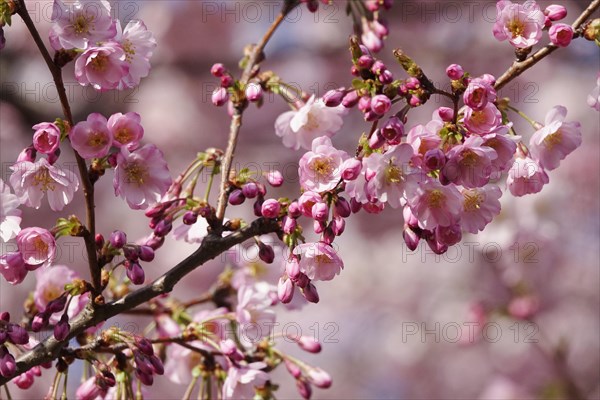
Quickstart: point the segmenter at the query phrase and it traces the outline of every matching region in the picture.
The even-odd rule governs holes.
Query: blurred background
[[[391,208],[376,216],[362,213],[350,217],[344,235],[336,241],[346,269],[335,280],[318,284],[321,301],[296,311],[279,310],[278,323],[297,325],[305,335],[317,335],[325,347],[320,355],[308,355],[291,346],[289,352],[329,371],[335,383],[329,390],[315,390],[315,399],[571,399],[573,384],[584,398],[600,399],[600,373],[599,148],[600,114],[586,105],[586,98],[595,86],[600,64],[598,48],[591,42],[576,39],[568,48],[557,51],[500,92],[534,120],[542,121],[549,108],[560,104],[569,108],[567,120],[581,121],[584,144],[549,174],[550,182],[539,195],[516,198],[504,193],[502,214],[478,236],[467,236],[443,256],[435,256],[424,246],[411,253],[402,240],[402,213]],[[139,112],[145,129],[145,139],[164,150],[173,178],[203,149],[226,146],[229,122],[225,108],[214,108],[209,98],[218,81],[209,74],[211,64],[221,61],[233,72],[246,44],[258,41],[279,11],[280,1],[250,1],[157,0],[112,2],[114,15],[124,22],[141,18],[158,41],[150,74],[135,91],[97,93],[76,83],[70,64],[65,69],[66,88],[77,122],[91,113]],[[449,63],[458,63],[474,76],[489,73],[499,77],[513,61],[513,48],[507,43],[496,42],[491,32],[495,16],[495,1],[398,1],[386,15],[391,32],[379,55],[398,78],[404,76],[390,52],[399,47],[415,59],[438,86],[448,85],[444,70]],[[344,10],[345,3],[337,0],[312,15],[304,6],[293,12],[268,45],[263,70],[272,69],[285,81],[317,95],[351,83],[348,39],[353,27]],[[31,142],[33,124],[61,117],[60,105],[49,73],[19,17],[5,32],[7,43],[0,56],[0,156],[2,180],[7,181],[16,155]],[[273,128],[276,116],[289,109],[282,99],[268,95],[261,111],[252,106],[246,111],[234,166],[266,170],[274,166],[283,170],[287,185],[272,191],[271,196],[298,196],[295,164],[302,154],[283,147]],[[97,184],[97,231],[107,235],[114,229],[124,229],[131,239],[150,233],[144,213],[131,211],[123,201],[114,197],[111,172]],[[175,297],[186,300],[206,291],[225,264],[219,259],[189,275],[180,285]],[[195,247],[169,238],[145,274],[152,280],[191,252]],[[21,286],[12,287],[0,279],[0,309],[18,313],[36,281],[32,273]],[[335,146],[353,153],[359,135],[369,127],[355,109],[334,139]],[[84,245],[76,239],[62,238],[57,263],[68,265],[87,277],[82,258]],[[52,1],[27,1],[31,15],[46,42]],[[57,217],[44,201],[39,213],[25,208],[22,226],[52,227]],[[185,389],[162,378],[148,391],[148,398],[163,399],[180,398]],[[293,380],[284,370],[275,373],[279,399],[298,398]],[[433,109],[445,100],[435,98],[409,114],[408,127],[429,121]],[[12,390],[15,398],[42,398],[52,377],[48,370],[30,391]],[[145,320],[124,316],[109,322],[141,331]],[[568,1],[566,23],[572,23],[588,2]],[[83,214],[81,190],[61,215]],[[228,209],[228,217],[251,217],[251,204]],[[526,122],[514,117],[516,132],[528,139],[533,132]],[[69,151],[63,150],[62,166],[76,168]],[[3,244],[3,252],[11,250],[11,244]],[[74,390],[78,379],[68,379]]]

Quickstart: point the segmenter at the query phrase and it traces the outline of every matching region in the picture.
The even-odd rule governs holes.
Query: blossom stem
[[[499,90],[518,76],[533,66],[541,60],[559,48],[553,44],[549,44],[540,49],[523,61],[514,61],[512,65],[496,80],[495,89]],[[576,20],[572,26],[575,33],[600,6],[600,0],[593,0]]]
[[[242,124],[242,114],[247,104],[240,104],[235,107],[233,115],[231,120],[229,137],[226,151],[223,160],[221,174],[221,182],[216,211],[216,219],[221,227],[227,205],[227,191],[229,182],[229,178],[235,150],[237,144],[240,128]],[[286,16],[299,2],[288,0],[284,4],[283,9],[271,25],[263,37],[259,44],[255,46],[250,57],[245,67],[240,81],[242,85],[247,84],[256,67],[261,61],[263,54],[263,50],[275,31],[281,24],[284,20]]]
[[[507,105],[507,108],[516,113],[524,119],[530,124],[534,127],[534,130],[539,124],[528,116],[523,112],[514,107]]]
[[[6,393],[7,399],[8,400],[12,400],[12,397],[8,387],[8,385],[3,385],[4,388]]]
[[[215,170],[214,167],[211,171],[211,173],[207,185],[204,197],[204,200],[207,204],[208,202],[209,197],[212,187],[212,186],[214,179],[215,174]]]
[[[86,208],[86,228],[83,233],[93,288],[97,294],[101,291],[101,273],[97,258],[95,240],[95,221],[94,188],[89,176],[85,160],[73,149],[77,164],[83,188]],[[18,8],[17,12],[24,22],[45,61],[54,81],[58,93],[64,116],[71,127],[73,126],[73,119],[62,76],[62,69],[55,64],[37,30],[29,14],[24,0],[18,0]]]
[[[182,398],[182,400],[189,400],[191,396],[193,390],[198,380],[198,376],[193,376],[192,380],[188,386]]]

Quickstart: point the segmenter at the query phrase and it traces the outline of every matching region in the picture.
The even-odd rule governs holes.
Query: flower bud
[[[32,127],[36,130],[33,136],[33,145],[36,150],[37,151],[44,154],[52,154],[59,148],[61,132],[57,125],[53,123],[49,123],[43,122]]]
[[[349,158],[343,162],[341,166],[341,174],[343,179],[349,181],[355,180],[359,176],[362,169],[362,162],[355,158]]]
[[[244,356],[235,343],[232,339],[227,339],[221,341],[219,345],[221,352],[232,360],[238,362],[243,360]]]
[[[238,205],[242,204],[245,200],[245,196],[243,194],[242,190],[238,189],[234,189],[229,195],[229,200],[228,200],[231,205]]]
[[[154,373],[158,375],[163,375],[164,373],[164,366],[160,358],[155,355],[151,355],[149,358],[149,362],[151,363]]]
[[[339,89],[330,90],[322,97],[324,104],[328,107],[336,107],[342,104],[342,100],[344,99],[346,93],[343,87]]]
[[[254,202],[253,207],[253,209],[254,215],[258,217],[262,217],[262,204],[264,203],[264,199],[261,197],[260,197]]]
[[[16,362],[14,358],[10,353],[6,351],[4,355],[0,359],[0,375],[6,378],[10,378],[14,376],[16,369]]]
[[[420,88],[420,82],[417,78],[413,77],[410,77],[406,80],[405,85],[408,90],[415,90],[419,88]]]
[[[573,37],[574,33],[573,28],[567,24],[560,23],[552,25],[549,30],[549,36],[552,43],[553,44],[559,47],[567,47],[570,43]]]
[[[293,298],[294,292],[294,285],[291,279],[287,279],[283,277],[279,278],[277,292],[279,300],[284,304],[290,303]]]
[[[310,399],[312,395],[312,389],[310,385],[307,381],[298,379],[300,380],[296,380],[296,387],[299,393],[303,399]]]
[[[210,72],[211,72],[212,75],[219,78],[223,76],[226,71],[226,69],[224,65],[220,63],[215,63],[211,68]]]
[[[303,273],[299,273],[297,277],[294,279],[291,280],[300,288],[303,289],[310,283],[310,279]]]
[[[358,109],[363,112],[369,111],[371,106],[371,99],[365,95],[358,100]]]
[[[96,377],[94,376],[89,378],[84,382],[80,385],[76,391],[75,396],[77,399],[84,400],[93,400],[101,396],[102,392],[100,388],[96,383]]]
[[[326,221],[328,217],[329,213],[329,207],[324,203],[320,202],[314,204],[311,210],[312,212],[312,218],[313,218],[318,221]]]
[[[31,162],[35,162],[37,152],[33,146],[29,146],[22,151],[17,158],[16,162],[26,161]]]
[[[144,337],[140,337],[136,336],[134,340],[135,344],[136,347],[144,354],[148,356],[152,356],[154,354],[154,350],[152,344],[148,339]]]
[[[254,182],[248,182],[242,186],[242,192],[246,198],[252,199],[256,197],[258,194],[258,187],[256,183]]]
[[[364,55],[360,57],[359,57],[357,61],[357,64],[359,68],[366,69],[370,69],[373,65],[374,61],[373,57],[372,57],[368,55]]]
[[[65,313],[54,327],[53,333],[56,340],[61,341],[65,340],[67,337],[70,331],[70,326],[68,322],[68,315]]]
[[[427,151],[423,158],[423,164],[431,171],[438,170],[442,168],[445,164],[446,160],[446,156],[442,150],[438,148],[434,148]]]
[[[295,363],[286,358],[285,357],[284,361],[286,368],[291,375],[295,378],[298,379],[302,374],[301,368]]]
[[[435,235],[428,235],[426,238],[427,243],[432,251],[436,254],[443,254],[448,250],[448,246],[436,240]]]
[[[297,257],[290,257],[286,262],[285,269],[286,273],[291,279],[295,279],[299,276],[300,272],[300,268]]]
[[[371,68],[371,72],[372,72],[377,75],[381,74],[383,71],[387,70],[386,65],[380,60],[376,60],[378,61],[375,61]]]
[[[274,250],[273,250],[272,246],[260,242],[258,245],[259,247],[259,252],[258,254],[260,259],[264,262],[268,264],[269,264],[273,263],[275,256]]]
[[[393,82],[394,78],[392,72],[388,70],[384,70],[378,77],[379,81],[384,84],[390,84]]]
[[[321,221],[316,220],[314,221],[313,222],[313,229],[316,234],[320,234],[324,232],[326,226],[325,223]]]
[[[404,135],[404,125],[401,120],[397,116],[393,116],[386,121],[381,128],[380,131],[381,136],[386,140],[389,141],[399,142],[400,138]]]
[[[118,230],[112,232],[109,239],[111,246],[117,249],[121,249],[127,242],[127,238],[126,234],[122,231]]]
[[[454,111],[452,108],[446,107],[439,107],[437,111],[440,118],[445,122],[451,122],[453,119],[454,115]]]
[[[47,326],[48,322],[48,316],[44,313],[39,313],[34,316],[34,317],[31,324],[31,328],[33,332],[38,332],[42,330],[43,328]]]
[[[455,224],[447,227],[443,226],[438,226],[435,230],[435,235],[436,241],[443,244],[447,246],[451,246],[459,243],[462,238],[462,233],[461,229],[460,224]]]
[[[349,92],[344,96],[341,104],[346,108],[351,108],[355,106],[359,101],[359,97],[357,91],[353,90]]]
[[[29,343],[29,336],[27,332],[24,328],[19,325],[15,324],[8,324],[7,334],[11,342],[18,345],[23,345]]]
[[[508,310],[509,314],[515,318],[522,319],[529,319],[535,315],[539,308],[539,302],[536,296],[530,295],[525,295],[516,297],[511,300],[508,306]]]
[[[325,243],[330,245],[335,239],[335,235],[332,228],[333,220],[323,231],[321,240]]]
[[[97,248],[101,248],[104,246],[105,240],[102,234],[98,233],[95,236],[95,243]]]
[[[463,67],[457,64],[452,64],[447,67],[446,72],[447,75],[450,79],[455,80],[459,80],[464,74],[464,72]]]
[[[277,200],[273,199],[268,199],[263,202],[263,203],[261,207],[261,213],[263,217],[268,218],[278,218],[281,207],[280,203]]]
[[[371,100],[370,106],[372,111],[379,115],[383,115],[389,111],[391,107],[391,100],[387,96],[383,95],[375,95]]]
[[[164,243],[164,237],[158,237],[153,235],[151,238],[146,241],[146,245],[150,247],[154,250],[156,250],[161,247]]]
[[[368,143],[370,148],[374,150],[380,148],[384,145],[386,141],[384,137],[381,134],[379,129],[377,129],[371,136],[369,139]]]
[[[145,279],[145,274],[142,268],[139,263],[135,262],[126,262],[126,274],[132,283],[136,285],[140,285],[144,283]]]
[[[135,375],[139,381],[143,384],[147,386],[151,386],[153,383],[153,375],[140,371],[142,370],[136,369],[135,371]]]
[[[286,234],[291,234],[296,228],[297,224],[296,219],[293,218],[288,215],[284,217],[283,222],[283,232]]]
[[[345,229],[345,221],[342,217],[338,216],[335,216],[332,222],[332,232],[337,236],[341,236]]]
[[[141,372],[152,375],[154,371],[153,367],[149,360],[145,355],[140,352],[134,351],[134,355],[135,365],[137,369]]]
[[[227,88],[233,85],[234,81],[234,79],[231,75],[227,74],[222,75],[220,78],[222,88]]]
[[[289,216],[293,218],[297,218],[301,216],[302,214],[302,210],[300,205],[297,201],[293,201],[288,207],[288,212]]]
[[[297,343],[302,349],[308,352],[313,353],[319,353],[321,350],[321,345],[318,341],[311,337],[307,336],[302,336],[298,339]]]
[[[351,209],[352,213],[356,214],[357,213],[361,210],[362,206],[362,203],[358,202],[355,198],[351,198],[350,201]]]
[[[567,10],[564,6],[560,5],[556,5],[552,4],[545,8],[544,13],[548,18],[551,21],[558,21],[566,17],[567,13]]]
[[[307,301],[314,303],[318,303],[319,301],[319,296],[316,288],[313,284],[309,282],[303,289],[302,292]]]
[[[338,197],[334,205],[335,214],[343,218],[348,218],[351,214],[351,208],[349,203],[346,199],[342,197]]]
[[[263,97],[263,91],[262,86],[258,83],[249,83],[246,88],[245,90],[246,98],[251,102],[255,102],[260,101]]]
[[[316,386],[323,389],[329,388],[332,384],[332,380],[329,374],[323,370],[317,367],[311,368],[308,372],[308,380]]]
[[[412,107],[416,107],[421,105],[422,103],[420,98],[416,96],[413,95],[409,100],[409,105]]]
[[[276,170],[271,170],[267,175],[267,180],[271,186],[275,187],[279,187],[283,184],[284,180],[284,179],[280,171]],[[263,197],[266,193],[264,189],[264,187],[262,187],[262,193]],[[262,185],[258,185],[259,190],[260,190]]]
[[[163,237],[167,235],[172,229],[172,224],[169,220],[163,219],[158,223],[154,229],[154,233],[156,236]]]
[[[406,226],[404,229],[403,234],[403,238],[408,248],[412,251],[416,250],[417,247],[420,239],[419,237],[410,227]]]
[[[222,87],[215,89],[212,94],[211,100],[214,105],[219,107],[225,105],[229,99],[229,94],[226,88]]]
[[[192,225],[197,222],[198,214],[195,212],[191,211],[187,211],[183,216],[182,218],[182,222],[186,225]]]
[[[10,320],[10,313],[6,311],[0,313],[0,320],[5,322],[9,322]]]

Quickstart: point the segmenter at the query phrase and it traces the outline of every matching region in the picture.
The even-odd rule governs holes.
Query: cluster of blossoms
[[[75,77],[81,85],[90,85],[98,90],[125,89],[137,86],[142,78],[148,75],[150,68],[150,60],[157,43],[142,21],[132,20],[123,29],[119,20],[113,19],[110,14],[110,5],[108,1],[81,0],[66,4],[59,0],[55,0],[52,15],[52,26],[49,37],[51,45],[55,50],[77,55],[75,62]]]

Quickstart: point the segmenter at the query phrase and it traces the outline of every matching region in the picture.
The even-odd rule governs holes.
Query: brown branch
[[[221,179],[218,199],[216,211],[216,218],[220,225],[222,223],[227,205],[227,191],[232,163],[242,121],[242,116],[247,103],[245,101],[235,106],[233,117],[230,124],[230,130],[227,147],[225,153],[222,164]],[[283,21],[288,13],[299,4],[296,0],[286,0],[281,12],[273,22],[259,43],[253,48],[252,53],[248,59],[240,80],[242,87],[246,85],[251,77],[255,69],[264,57],[263,50],[275,31]]]
[[[82,333],[88,328],[126,311],[134,308],[160,295],[171,292],[176,284],[184,277],[201,265],[218,256],[235,245],[256,236],[280,231],[280,227],[276,220],[259,218],[249,225],[222,238],[215,233],[209,234],[203,241],[201,246],[193,253],[174,267],[148,285],[126,295],[122,298],[104,305],[87,306],[77,318],[71,322],[71,330],[67,338],[62,341],[58,341],[52,336],[45,340],[29,351],[20,356],[17,360],[17,368],[15,376],[24,373],[33,367],[52,360],[59,356],[60,352],[70,339]],[[6,383],[10,379],[0,376],[0,386]]]
[[[86,209],[86,228],[84,231],[83,237],[89,262],[89,268],[94,289],[99,292],[101,287],[101,272],[99,267],[96,253],[95,236],[94,188],[89,177],[85,160],[73,149],[77,164],[82,184],[84,194]],[[29,14],[24,0],[18,0],[18,8],[17,12],[24,22],[45,61],[54,81],[59,97],[65,120],[73,127],[73,119],[62,76],[62,69],[55,64],[36,28]]]
[[[549,44],[540,49],[523,61],[514,61],[510,68],[501,75],[497,80],[495,86],[496,90],[499,90],[525,71],[559,48],[553,44]],[[593,0],[572,25],[573,30],[577,31],[600,6],[600,0]]]

